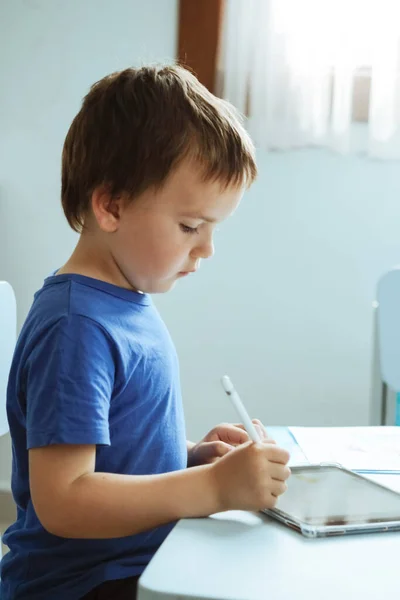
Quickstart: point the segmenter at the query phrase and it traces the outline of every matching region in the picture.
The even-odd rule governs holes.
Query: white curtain
[[[353,102],[354,78],[363,74],[371,80],[367,129],[362,150],[372,157],[388,159],[400,159],[400,0],[226,0],[221,61],[222,95],[249,116],[249,129],[258,147],[281,150],[311,146],[324,146],[346,154],[354,149]]]

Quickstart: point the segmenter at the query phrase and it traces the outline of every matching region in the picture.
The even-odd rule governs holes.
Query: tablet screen
[[[288,481],[288,490],[278,500],[276,508],[297,520],[316,526],[327,526],[363,523],[372,523],[388,521],[400,521],[400,495],[383,487],[379,486],[368,480],[333,466],[327,467],[301,467],[292,469],[292,474]]]

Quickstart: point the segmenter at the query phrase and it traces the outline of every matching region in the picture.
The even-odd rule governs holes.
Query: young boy
[[[288,453],[266,438],[260,445],[250,442],[242,425],[219,425],[197,444],[186,441],[176,353],[168,333],[149,295],[169,291],[180,278],[198,269],[202,258],[212,257],[214,226],[230,216],[256,175],[253,146],[230,104],[214,97],[188,71],[178,66],[131,68],[104,78],[91,88],[66,137],[62,159],[62,205],[69,224],[82,234],[70,259],[39,289],[18,341],[10,374],[7,403],[13,450],[12,488],[18,511],[16,520],[3,537],[10,550],[1,564],[1,600],[56,600],[134,598],[138,578],[178,518],[205,516],[230,509],[256,510],[275,505],[277,497],[286,490]]]

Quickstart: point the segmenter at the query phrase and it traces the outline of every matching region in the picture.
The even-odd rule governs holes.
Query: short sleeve
[[[115,367],[112,342],[106,331],[95,321],[79,315],[69,315],[62,318],[45,331],[30,354],[25,366],[25,384],[27,448],[39,447],[54,444],[87,444],[110,445],[109,422],[109,408],[114,385]]]

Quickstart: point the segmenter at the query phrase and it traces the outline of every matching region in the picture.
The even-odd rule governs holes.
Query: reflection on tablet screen
[[[374,484],[370,481],[347,472],[335,467],[319,467],[314,470],[301,472],[293,471],[288,481],[288,491],[279,498],[276,508],[286,513],[295,519],[317,526],[334,525],[343,525],[351,523],[370,523],[400,520],[400,495],[392,491]]]

